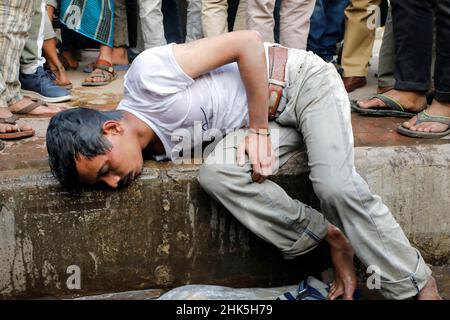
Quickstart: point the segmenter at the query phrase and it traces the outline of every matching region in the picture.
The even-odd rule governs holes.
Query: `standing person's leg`
[[[353,254],[350,246],[341,231],[328,223],[321,213],[297,200],[293,199],[278,185],[270,180],[266,180],[262,183],[253,182],[251,178],[251,165],[248,160],[244,166],[239,166],[236,162],[236,147],[246,134],[246,130],[242,129],[228,135],[218,143],[213,152],[199,170],[198,180],[207,193],[220,203],[246,227],[262,239],[276,246],[286,259],[292,259],[312,250],[323,240],[330,244],[331,254],[336,273],[337,289],[330,297],[334,299],[343,294],[345,299],[351,298],[356,285],[356,279],[353,269]],[[298,151],[302,143],[300,135],[295,129],[281,126],[271,121],[272,144],[277,162],[282,165],[293,155]]]
[[[316,0],[314,10],[310,20],[310,29],[308,38],[307,43],[307,50],[313,52],[319,56],[326,61],[330,61],[332,59],[326,51],[324,47],[322,38],[325,33],[328,23],[325,11],[326,7],[326,0]]]
[[[310,32],[308,39],[308,50],[312,51],[318,55],[327,62],[333,61],[333,58],[336,54],[337,46],[336,48],[337,43],[341,41],[343,37],[343,25],[345,8],[348,4],[348,0],[338,0],[332,1],[320,0],[316,0],[315,8],[311,20]]]
[[[139,14],[141,22],[142,33],[144,44],[145,50],[153,47],[160,46],[167,44],[164,34],[163,16],[161,9],[162,0],[138,0],[139,8]]]
[[[433,6],[436,24],[436,59],[434,77],[435,88],[434,99],[429,107],[423,112],[413,118],[398,128],[399,132],[413,137],[436,138],[450,134],[450,44],[449,40],[450,34],[450,1],[434,1]],[[425,81],[425,74],[429,75],[429,69],[425,69],[429,64],[421,62],[426,65],[419,70],[424,74],[421,78],[412,78],[419,82],[419,84],[411,83],[419,89],[423,89],[418,85]],[[426,49],[432,51],[429,37],[426,42],[427,48],[416,48],[418,51],[415,57],[426,53],[422,51]],[[413,39],[405,39],[400,48],[409,47],[413,45]],[[425,3],[417,1],[407,1],[412,2],[411,6],[423,7]],[[428,23],[424,28],[428,30],[430,39],[431,32],[431,28]],[[431,61],[429,54],[424,57]],[[400,83],[400,85],[409,85],[409,83]],[[418,25],[421,22],[425,23],[425,21],[417,21]],[[417,39],[414,46],[417,47]],[[398,74],[396,68],[396,80]],[[396,24],[393,29],[396,30]],[[395,34],[396,39],[397,41],[397,34]],[[419,16],[416,12],[415,16]],[[426,16],[422,14],[421,17]],[[397,81],[395,87],[397,88]]]
[[[265,41],[273,43],[274,41],[274,25],[275,27],[274,14],[275,0],[249,0],[247,3],[247,26],[249,30],[255,30],[260,32],[264,40]]]
[[[166,41],[169,43],[175,42],[176,43],[181,43],[185,40],[185,36],[181,20],[181,13],[179,0],[164,0],[162,3],[162,11],[164,18],[164,32]]]
[[[239,3],[233,27],[233,31],[243,30],[247,30],[247,1],[249,0],[239,0]]]
[[[377,10],[370,10],[370,6],[378,6],[382,0],[352,0],[345,11],[345,15],[347,19],[342,57],[342,66],[344,70],[343,76],[343,80],[347,91],[350,92],[360,87],[365,86],[366,82],[366,77],[368,73],[368,63],[372,54],[372,50],[375,37],[375,29],[368,25],[368,21],[371,14],[375,14]]]
[[[63,24],[60,25],[61,38],[62,44],[60,48],[60,58],[66,69],[70,69],[75,70],[77,69],[79,65],[77,57],[77,49],[82,46],[79,46],[80,40],[80,36],[74,31],[68,28]],[[89,40],[93,42],[93,40]]]
[[[395,64],[395,45],[393,29],[392,16],[391,7],[389,7],[381,46],[379,55],[378,78],[378,93],[382,93],[393,88],[395,84],[394,72]]]
[[[30,97],[53,103],[67,101],[71,99],[70,92],[65,89],[60,87],[54,83],[50,75],[45,72],[43,67],[45,60],[42,55],[42,48],[44,40],[45,23],[47,16],[46,2],[44,0],[36,2],[35,9],[31,27],[28,32],[29,37],[25,44],[21,57],[21,71],[19,77],[22,93]]]
[[[395,36],[395,90],[426,92],[430,87],[430,77],[432,50],[433,11],[431,0],[424,0],[422,1],[391,1],[392,7],[394,38]]]
[[[46,10],[46,5],[44,0],[37,0],[35,3],[34,13],[32,18],[32,22],[31,26],[28,31],[28,37],[21,55],[20,62],[20,67],[21,73],[28,74],[34,74],[37,70],[38,67],[43,67],[45,60],[42,56],[42,47],[44,39],[45,16]]]
[[[391,7],[389,7],[385,26],[383,35],[382,44],[380,50],[379,58],[378,77],[378,93],[382,93],[386,92],[394,87],[395,83],[394,71],[395,67],[395,44],[393,26]],[[433,48],[432,61],[434,60],[435,54],[435,47],[433,41]],[[433,71],[433,67],[434,63],[432,63],[431,71]]]
[[[204,36],[207,37],[213,36],[221,34],[228,32],[228,24],[227,19],[228,13],[227,15],[228,4],[227,0],[202,0],[202,23]]]
[[[128,25],[126,7],[125,0],[114,0],[114,42],[113,46],[114,46],[112,57],[112,65],[125,66],[129,64],[127,52],[127,48],[129,47],[128,30]]]
[[[26,0],[9,0],[0,2],[0,139],[10,139],[34,135],[34,130],[28,125],[17,126],[15,122],[16,118],[7,107],[21,104],[23,98],[20,92],[19,72],[20,64],[20,56],[24,46],[27,36],[27,31],[31,25],[32,15],[34,7],[34,1]]]
[[[344,34],[343,24],[345,17],[345,10],[350,0],[333,0],[331,1],[327,1],[325,12],[326,11],[327,26],[326,30],[323,36],[323,44],[326,49],[328,56],[333,56],[337,54],[337,43],[343,40]]]
[[[137,24],[141,22],[138,18],[139,15],[138,10],[137,0],[127,0],[125,1],[126,5],[126,13],[127,21],[128,35],[129,47],[132,48],[136,48],[137,46]]]
[[[395,1],[391,1],[392,8],[393,30],[395,59],[394,64],[394,76],[395,80],[394,89],[387,91],[381,95],[378,95],[374,98],[357,102],[357,106],[360,108],[359,112],[366,113],[380,112],[368,109],[381,109],[382,113],[388,115],[392,112],[398,113],[399,106],[401,106],[401,116],[410,117],[426,108],[427,103],[426,98],[426,93],[430,86],[430,72],[432,52],[433,15],[432,8],[432,0],[414,1]]]
[[[66,71],[63,65],[58,56],[56,45],[56,35],[53,28],[49,15],[53,17],[53,10],[50,10],[52,13],[50,14],[48,9],[47,11],[48,15],[44,14],[45,23],[44,28],[44,41],[42,49],[45,59],[46,59],[51,72],[53,73],[55,78],[54,83],[66,89],[71,89],[72,85],[69,79]],[[49,7],[54,8],[48,5],[47,4],[47,8]]]
[[[312,54],[300,51],[290,52],[289,57],[297,55],[299,63],[290,65],[287,70],[291,85],[287,93],[289,101],[285,111],[281,114],[277,121],[282,124],[294,125],[300,130],[306,145],[310,175],[314,190],[320,201],[322,211],[329,221],[342,227],[354,248],[356,255],[367,266],[377,266],[381,273],[381,290],[386,297],[394,299],[404,299],[427,293],[429,283],[433,284],[430,270],[417,250],[413,248],[389,210],[379,197],[371,193],[367,184],[356,171],[354,164],[353,136],[351,124],[350,105],[346,91],[335,68]]]
[[[188,0],[187,14],[186,31],[186,37],[185,42],[190,42],[199,39],[203,37],[202,20],[202,0]]]
[[[442,102],[450,103],[450,40],[449,42],[450,34],[450,1],[436,1],[435,5],[436,33],[436,58],[434,74],[435,92],[435,100]]]
[[[280,43],[284,46],[292,48],[306,49],[307,41],[310,28],[310,19],[314,10],[315,0],[284,0],[281,2],[280,19]]]

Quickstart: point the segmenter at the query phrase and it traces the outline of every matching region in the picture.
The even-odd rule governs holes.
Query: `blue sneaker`
[[[40,99],[46,102],[54,103],[66,101],[70,100],[72,98],[68,90],[62,88],[55,84],[53,82],[48,73],[44,71],[43,67],[38,67],[35,73],[30,75],[26,74],[20,73],[19,79],[21,83],[21,90],[23,94],[31,97]]]

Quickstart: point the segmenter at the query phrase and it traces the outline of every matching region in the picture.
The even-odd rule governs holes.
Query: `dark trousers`
[[[314,52],[326,61],[331,61],[334,55],[336,55],[336,44],[342,40],[344,34],[343,25],[345,8],[346,8],[350,0],[316,0],[316,2],[313,14],[311,18],[311,22],[307,45],[307,49]]]
[[[395,45],[395,89],[407,91],[415,91],[424,92],[430,89],[430,72],[432,60],[433,30],[433,14],[436,22],[436,59],[434,76],[435,94],[435,99],[444,102],[450,102],[450,0],[391,0]]]

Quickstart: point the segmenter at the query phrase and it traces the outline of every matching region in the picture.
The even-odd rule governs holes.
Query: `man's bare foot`
[[[36,108],[28,112],[27,115],[31,115],[42,116],[42,115],[51,116],[59,112],[66,110],[68,106],[64,104],[58,104],[58,106],[48,104],[48,106],[39,106]],[[30,97],[24,96],[21,100],[15,103],[10,105],[8,108],[10,112],[14,114],[15,113],[19,112],[20,110],[33,103],[33,102]]]
[[[72,69],[74,70],[78,68],[78,62],[75,56],[75,55],[74,51],[70,50],[65,50],[67,51],[63,51],[60,58],[63,63],[67,69]]]
[[[427,105],[426,97],[425,93],[402,91],[391,89],[383,94],[399,102],[407,111],[414,112],[419,112],[425,109]],[[367,109],[377,107],[386,107],[385,103],[379,99],[375,98],[371,99],[363,100],[356,102],[359,107]]]
[[[353,300],[353,295],[357,285],[357,280],[353,262],[353,250],[348,240],[341,230],[333,225],[329,224],[327,233],[325,240],[330,246],[330,252],[334,269],[335,277],[327,299],[334,300],[342,296],[344,300]]]
[[[436,282],[434,278],[430,276],[430,278],[425,286],[420,292],[417,296],[417,300],[442,300],[442,298],[439,294]]]
[[[51,71],[55,74],[56,78],[54,81],[54,83],[60,86],[65,86],[71,83],[69,79],[66,71],[63,65],[61,65],[51,69]]]
[[[129,63],[127,51],[128,50],[124,47],[115,47],[113,48],[112,57],[112,61],[113,65],[128,65]]]
[[[0,123],[0,133],[7,133],[23,131],[29,131],[33,130],[31,126],[24,124],[25,125],[10,124],[4,123]],[[0,108],[0,118],[5,119],[10,117],[13,115],[9,110],[8,108],[4,107]]]
[[[425,122],[415,125],[418,116],[414,116],[414,117],[407,121],[402,124],[405,128],[415,131],[424,132],[443,132],[448,130],[449,126],[445,124],[436,122]],[[450,117],[450,103],[446,103],[440,102],[434,99],[432,103],[426,110],[427,114],[434,116],[439,116]]]
[[[382,87],[378,86],[377,89],[377,94],[383,94],[394,89],[393,88],[392,86],[388,86]]]

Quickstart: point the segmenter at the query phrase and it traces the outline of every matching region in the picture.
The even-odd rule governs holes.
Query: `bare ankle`
[[[437,285],[436,281],[434,277],[430,277],[428,281],[417,296],[418,301],[419,300],[442,300],[442,298],[439,294]]]

